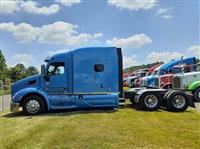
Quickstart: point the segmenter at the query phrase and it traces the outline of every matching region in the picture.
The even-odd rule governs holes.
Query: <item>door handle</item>
[[[79,99],[83,99],[83,96],[81,95],[78,96]]]

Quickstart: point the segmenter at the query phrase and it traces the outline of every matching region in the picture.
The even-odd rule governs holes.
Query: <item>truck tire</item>
[[[173,92],[169,93],[166,99],[166,106],[168,110],[175,112],[181,112],[185,111],[188,107],[188,102],[187,97],[184,92],[180,91],[171,91]]]
[[[200,102],[200,88],[197,88],[194,92],[194,98],[196,102]]]
[[[35,115],[44,113],[46,109],[46,106],[44,101],[42,97],[35,95],[31,95],[27,97],[26,97],[22,103],[23,114],[24,113],[26,115]]]
[[[149,111],[154,111],[158,109],[158,107],[159,109],[161,105],[161,101],[162,101],[160,97],[157,93],[152,92],[149,92],[145,93],[140,97],[138,105],[141,109]]]

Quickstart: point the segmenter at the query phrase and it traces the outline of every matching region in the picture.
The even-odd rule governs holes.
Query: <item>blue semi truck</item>
[[[119,104],[119,100],[120,92],[122,92],[122,56],[121,49],[112,47],[92,48],[84,48],[75,50],[67,53],[63,53],[55,55],[45,60],[46,65],[42,65],[41,70],[41,74],[33,76],[20,80],[16,82],[12,85],[12,96],[11,111],[14,111],[18,109],[18,107],[22,107],[24,114],[38,114],[43,113],[48,110],[55,109],[89,108],[106,107],[116,108]]]
[[[100,108],[119,108],[119,99],[131,99],[140,107],[145,110],[151,111],[156,110],[162,105],[169,107],[173,111],[184,111],[189,106],[194,107],[194,101],[191,95],[180,91],[170,91],[163,89],[141,89],[138,91],[129,91],[123,92],[122,65],[122,55],[121,48],[111,47],[92,47],[88,48],[83,48],[65,53],[57,54],[45,60],[46,64],[41,66],[41,74],[28,77],[18,81],[13,84],[11,94],[12,94],[11,111],[16,112],[21,106],[24,114],[33,115],[40,114],[53,109]]]

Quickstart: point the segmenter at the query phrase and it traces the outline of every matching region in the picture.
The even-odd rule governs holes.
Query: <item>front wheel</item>
[[[182,92],[178,91],[174,91],[170,93],[166,99],[167,108],[171,111],[177,112],[181,112],[185,111],[188,107],[187,99],[186,95]]]
[[[195,90],[194,93],[194,98],[196,102],[200,102],[200,88],[199,88]]]
[[[159,107],[160,109],[161,101],[161,100],[158,94],[154,93],[146,93],[140,97],[139,102],[139,107],[145,110],[150,111],[154,111],[158,109]]]
[[[22,105],[23,113],[27,115],[35,115],[44,113],[46,108],[44,100],[39,96],[35,95],[31,95],[31,96],[26,97],[23,102]]]

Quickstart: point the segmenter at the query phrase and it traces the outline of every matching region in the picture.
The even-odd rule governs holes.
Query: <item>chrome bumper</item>
[[[19,103],[10,103],[10,111],[13,112],[18,112],[19,110]]]

